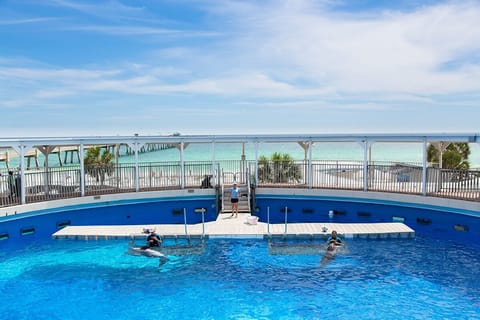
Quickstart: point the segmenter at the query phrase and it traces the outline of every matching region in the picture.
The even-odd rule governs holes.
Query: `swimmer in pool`
[[[333,230],[331,236],[327,239],[327,243],[330,244],[330,243],[334,243],[334,245],[338,246],[343,245],[342,240],[338,237],[337,232],[338,231]]]

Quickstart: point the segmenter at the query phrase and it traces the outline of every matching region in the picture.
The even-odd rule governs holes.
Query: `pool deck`
[[[204,237],[213,238],[263,238],[267,237],[308,238],[327,238],[333,229],[346,238],[414,238],[414,230],[402,223],[396,222],[386,223],[293,223],[269,224],[262,222],[250,225],[247,221],[250,214],[239,213],[238,218],[233,218],[228,214],[220,214],[216,221],[194,224],[160,224],[138,225],[103,225],[81,226],[68,226],[54,233],[52,237],[56,239],[76,239],[81,240],[123,238],[135,238],[145,237],[144,228],[154,228],[159,235],[166,238],[172,237],[185,238],[200,238]]]

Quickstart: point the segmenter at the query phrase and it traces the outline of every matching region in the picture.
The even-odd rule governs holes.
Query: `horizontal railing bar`
[[[382,162],[369,162],[365,171],[363,161],[312,160],[311,164],[305,161],[272,161],[227,160],[215,161],[215,165],[208,161],[183,161],[183,171],[181,161],[143,162],[138,164],[139,191],[171,190],[185,188],[210,188],[219,184],[220,171],[226,184],[235,181],[243,183],[249,181],[258,187],[281,188],[298,188],[356,190],[363,190],[366,182],[366,192],[371,191],[422,195],[423,177],[423,166],[414,163]],[[94,195],[136,192],[136,164],[122,163],[117,165],[112,163],[107,167],[85,167],[85,174],[82,178],[80,165],[75,166],[33,169],[25,171],[25,203],[30,203],[68,198],[81,197],[81,182],[84,181],[85,195]],[[449,170],[428,166],[426,177],[426,195],[429,196],[470,201],[480,201],[480,170]],[[19,169],[0,169],[0,207],[7,207],[21,204]],[[366,172],[368,179],[363,179]]]

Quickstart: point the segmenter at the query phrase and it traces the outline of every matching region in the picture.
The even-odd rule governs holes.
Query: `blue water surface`
[[[122,240],[98,241],[53,240],[17,251],[0,253],[0,319],[143,319],[147,318],[170,319],[448,319],[478,319],[480,312],[480,248],[462,245],[451,242],[417,237],[413,239],[386,239],[382,240],[350,239],[345,249],[339,252],[333,260],[322,266],[323,243],[309,240],[270,243],[266,240],[207,240],[202,254],[170,255],[167,263],[160,265],[158,259],[127,255],[128,242]],[[175,245],[167,241],[164,245]]]

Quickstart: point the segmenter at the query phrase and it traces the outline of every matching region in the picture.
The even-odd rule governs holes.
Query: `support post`
[[[180,166],[181,174],[181,189],[184,189],[185,187],[185,179],[184,154],[184,142],[182,141],[180,145],[180,160],[181,168]]]
[[[269,236],[270,234],[270,208],[271,207],[267,206],[267,232]]]
[[[184,218],[184,227],[185,235],[188,236],[187,224],[186,209],[187,208],[183,208]]]
[[[85,195],[85,175],[84,156],[84,147],[83,143],[81,144],[80,145],[79,151],[80,175],[80,184],[81,196],[84,197]]]
[[[212,179],[215,184],[216,185],[212,187],[214,187],[217,185],[218,179],[215,168],[215,162],[216,158],[215,151],[215,141],[212,141],[212,169],[211,167],[212,173],[212,177],[211,181],[212,181]]]
[[[422,165],[423,165],[422,172],[422,195],[425,196],[427,195],[427,139],[425,138],[423,142]]]
[[[363,190],[364,192],[368,191],[368,158],[369,142],[366,138],[364,141],[363,168]]]
[[[44,145],[46,146],[38,146],[37,149],[43,154],[45,158],[44,163],[44,189],[45,195],[49,196],[48,195],[50,191],[49,188],[50,183],[49,166],[49,154],[54,150],[56,146],[50,146]]]
[[[205,216],[204,218],[205,211],[206,210],[202,209],[202,238],[206,237],[205,236]]]
[[[138,134],[135,134],[135,141],[131,143],[127,144],[130,149],[133,149],[134,155],[135,175],[134,180],[135,178],[135,192],[139,192],[140,187],[139,178],[139,155],[138,155],[140,148],[144,146],[144,144],[137,141]]]
[[[139,184],[139,159],[138,154],[139,144],[140,143],[136,142],[134,144],[134,152],[135,170],[135,191],[138,192],[139,192],[140,187]]]
[[[26,153],[33,147],[30,145],[20,144],[17,146],[12,146],[12,148],[16,151],[20,158],[20,191],[21,195],[20,199],[22,205],[26,203],[26,193],[25,172],[25,157]]]
[[[20,151],[20,175],[21,189],[20,187],[21,193],[21,204],[25,204],[26,202],[26,193],[25,174],[25,165],[24,161],[26,150],[24,150],[28,147],[24,146],[21,146]]]
[[[308,145],[308,185],[309,189],[312,189],[313,185],[313,180],[314,174],[313,176],[313,171],[312,154],[313,144],[312,140],[309,140]]]
[[[257,140],[255,143],[255,185],[258,185],[258,162],[259,144]]]

